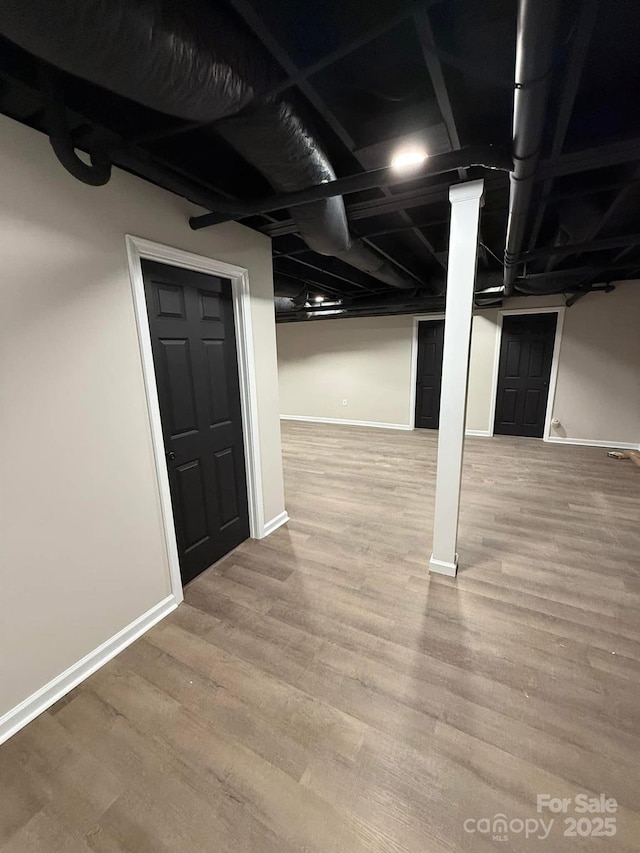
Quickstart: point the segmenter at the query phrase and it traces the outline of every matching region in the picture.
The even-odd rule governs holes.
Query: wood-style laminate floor
[[[506,850],[637,852],[640,848],[640,470],[631,463],[607,459],[605,450],[506,438],[467,440],[459,547],[461,570],[456,580],[427,575],[435,468],[435,434],[283,423],[287,505],[293,521],[262,542],[248,541],[191,584],[180,609],[0,748],[0,852],[5,853],[246,853],[383,853]],[[564,837],[566,815],[558,814],[547,839],[525,838],[518,822],[554,816],[536,812],[536,794],[570,798],[583,792],[617,799],[615,838]],[[497,813],[515,822],[505,841],[476,830]]]

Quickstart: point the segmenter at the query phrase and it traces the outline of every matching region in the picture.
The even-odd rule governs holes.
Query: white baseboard
[[[279,419],[314,423],[333,424],[391,429],[404,430],[413,430],[412,426],[408,424],[374,422],[334,418],[330,418],[290,415],[281,415]]]
[[[333,418],[325,418],[308,416],[288,415],[281,415],[279,419],[284,420],[317,423],[336,424],[402,430],[412,431],[415,428],[410,424],[386,423]],[[487,430],[473,430],[469,429],[465,431],[465,435],[472,436],[491,437],[493,433]]]
[[[133,642],[177,607],[179,603],[173,593],[146,612],[120,631],[5,714],[0,719],[0,744],[6,740],[26,725]]]
[[[261,538],[267,537],[277,529],[288,522],[290,518],[286,510],[264,524]]]
[[[412,430],[415,428],[408,424],[387,423],[331,418],[291,415],[281,415],[280,419],[285,420],[315,423],[335,424],[403,430]],[[583,446],[589,446],[618,449],[640,450],[640,445],[626,442],[617,442],[600,440],[580,439],[557,437],[545,437],[544,442]],[[489,430],[483,430],[467,429],[464,434],[469,437],[493,437],[494,433]],[[273,522],[269,522],[265,527],[265,529]],[[271,529],[277,529],[278,523]],[[285,522],[281,520],[280,524]]]
[[[626,442],[618,442],[599,440],[581,439],[550,436],[545,438],[545,442],[582,446],[588,446],[617,449],[640,450],[640,445]]]
[[[444,575],[450,577],[456,577],[458,566],[458,556],[456,553],[456,561],[452,563],[435,559],[432,554],[429,561],[429,569],[430,573],[435,573]]]

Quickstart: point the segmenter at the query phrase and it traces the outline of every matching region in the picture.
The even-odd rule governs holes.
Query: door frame
[[[441,312],[432,314],[414,315],[413,320],[411,347],[410,393],[409,398],[409,416],[408,423],[410,429],[415,429],[415,414],[417,390],[416,388],[417,380],[418,337],[419,326],[419,322],[435,321],[446,320],[445,313]]]
[[[143,373],[145,392],[158,485],[162,520],[170,577],[171,590],[179,603],[184,599],[163,434],[142,268],[141,260],[146,259],[198,272],[219,276],[231,281],[242,417],[250,533],[251,538],[258,539],[264,537],[264,514],[258,422],[257,392],[251,316],[249,275],[247,269],[127,234],[125,240]]]
[[[565,311],[565,306],[552,307],[523,309],[499,309],[493,367],[492,390],[490,409],[489,435],[494,436],[495,421],[499,375],[499,366],[501,350],[504,317],[508,315],[528,315],[556,313],[557,317],[547,401],[542,441],[550,441],[551,422],[556,393],[560,352]]]

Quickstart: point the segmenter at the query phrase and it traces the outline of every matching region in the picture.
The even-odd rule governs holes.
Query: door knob
[[[166,453],[166,457],[168,461],[174,461],[175,459],[175,452],[171,451],[169,451]]]

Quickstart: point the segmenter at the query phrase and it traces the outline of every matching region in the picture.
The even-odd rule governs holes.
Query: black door
[[[156,376],[182,579],[185,584],[249,536],[249,530],[241,410],[231,287],[227,280],[149,261],[142,262]]]
[[[541,438],[543,435],[557,319],[556,312],[542,314],[520,315],[504,316],[499,369],[494,433]]]
[[[438,429],[439,419],[444,333],[444,320],[418,322],[418,354],[416,400],[415,424],[416,428]]]

